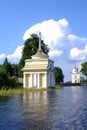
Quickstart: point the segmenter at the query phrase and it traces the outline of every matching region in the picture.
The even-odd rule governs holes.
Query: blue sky
[[[0,40],[1,44],[0,45],[0,64],[3,63],[5,57],[7,56],[9,61],[13,63],[17,63],[20,60],[21,54],[22,49],[24,41],[25,40],[29,37],[31,33],[37,33],[41,31],[44,42],[51,48],[49,54],[51,59],[55,61],[55,66],[58,66],[62,68],[65,76],[65,81],[67,81],[71,79],[71,74],[72,68],[76,62],[78,68],[82,62],[86,61],[87,57],[87,31],[86,27],[87,21],[87,13],[86,15],[87,9],[87,1],[85,0],[33,0],[1,0],[0,3],[0,35],[1,33]]]

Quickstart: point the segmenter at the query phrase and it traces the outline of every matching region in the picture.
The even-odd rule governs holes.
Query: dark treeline
[[[20,83],[18,81],[19,76],[20,78],[19,72],[20,74],[19,65],[20,64],[12,64],[9,62],[8,61],[7,57],[6,57],[2,65],[0,65],[0,88],[7,88],[5,89],[12,88],[17,88],[18,87]],[[53,68],[55,69],[55,79],[56,85],[61,84],[59,83],[63,82],[64,76],[61,68],[57,67]]]

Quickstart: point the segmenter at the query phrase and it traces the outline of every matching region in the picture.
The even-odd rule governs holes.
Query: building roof
[[[48,58],[49,56],[44,53],[43,52],[42,50],[38,50],[36,54],[32,56],[32,59],[36,59],[40,58],[40,59],[44,58]]]

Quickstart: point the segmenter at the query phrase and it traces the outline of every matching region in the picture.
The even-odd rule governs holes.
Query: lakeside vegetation
[[[9,96],[15,94],[22,94],[24,92],[28,93],[29,92],[39,92],[48,91],[52,91],[54,89],[58,89],[62,87],[61,85],[58,85],[54,88],[41,88],[43,89],[35,88],[29,88],[31,89],[21,87],[15,88],[10,88],[8,89],[4,88],[0,89],[0,96]]]

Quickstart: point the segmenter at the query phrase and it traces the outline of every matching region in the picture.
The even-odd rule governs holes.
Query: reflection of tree
[[[10,97],[8,96],[0,96],[0,102],[7,102],[8,101]]]

